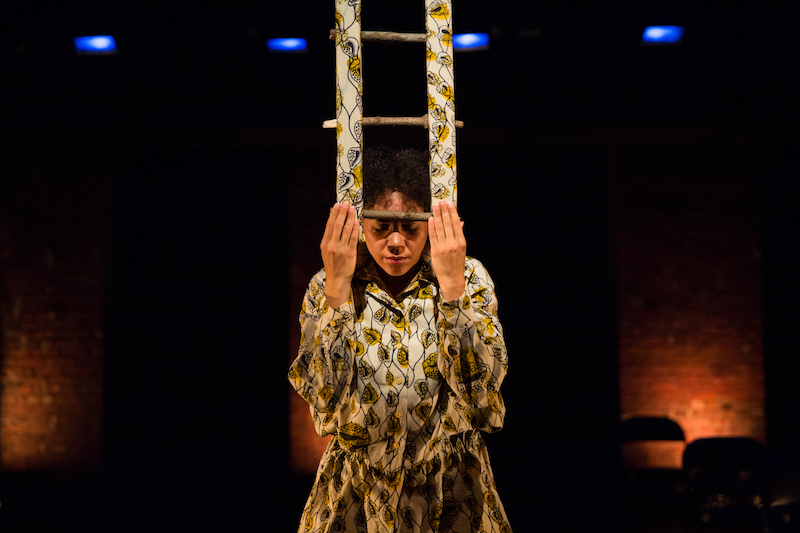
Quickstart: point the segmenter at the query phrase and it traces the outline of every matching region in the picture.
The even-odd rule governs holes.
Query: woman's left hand
[[[466,255],[466,242],[463,231],[463,224],[458,215],[456,208],[452,203],[442,200],[432,206],[432,217],[428,219],[428,230],[430,242],[432,266],[438,280],[441,294],[444,301],[450,301],[459,298],[465,290],[465,283],[464,270]]]

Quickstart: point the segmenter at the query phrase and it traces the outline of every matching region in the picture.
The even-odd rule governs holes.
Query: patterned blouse
[[[442,466],[461,461],[467,455],[477,459],[477,476],[492,474],[479,431],[494,432],[502,427],[506,408],[499,390],[507,371],[507,358],[492,280],[480,261],[468,257],[465,262],[466,292],[454,301],[442,301],[428,255],[424,253],[422,267],[405,292],[394,298],[382,288],[376,265],[370,258],[356,271],[349,300],[338,308],[329,307],[324,294],[325,270],[314,275],[305,294],[300,314],[301,334],[299,353],[288,374],[294,388],[309,404],[316,430],[321,436],[334,435],[323,457],[315,487],[324,482],[326,463],[348,461],[353,464],[344,470],[363,469],[369,479],[364,493],[355,497],[364,502],[371,491],[376,499],[361,512],[366,516],[377,514],[382,523],[393,522],[399,499],[383,490],[379,499],[375,484],[385,484],[394,477],[417,477],[421,485]],[[313,490],[304,514],[307,531],[318,530],[309,523],[322,519],[321,507],[335,511],[336,494],[315,498]],[[492,493],[493,479],[486,479],[489,488],[474,496],[492,504],[486,513],[493,512],[496,531],[509,531],[502,507]],[[441,509],[435,520],[443,520]],[[389,509],[378,513],[376,506]]]

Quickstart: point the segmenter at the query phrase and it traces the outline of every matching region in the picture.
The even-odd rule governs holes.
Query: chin
[[[403,276],[408,273],[411,269],[403,269],[391,268],[387,268],[383,270],[387,274],[393,277],[399,277]]]

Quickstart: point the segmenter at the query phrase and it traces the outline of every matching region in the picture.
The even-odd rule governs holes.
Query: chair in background
[[[681,469],[681,457],[685,444],[685,437],[682,429],[678,423],[666,417],[635,417],[624,420],[621,424],[622,461],[625,466],[632,468],[658,468]]]
[[[800,457],[775,459],[762,470],[759,482],[759,490],[763,507],[763,515],[767,533],[779,533],[800,532]]]
[[[688,488],[687,497],[687,511],[690,525],[701,525],[724,528],[728,531],[762,531],[761,500],[758,488],[758,474],[767,462],[767,447],[760,442],[748,437],[713,437],[694,440],[686,446],[683,456],[683,469]]]
[[[624,472],[625,506],[625,514],[632,523],[632,530],[638,531],[650,524],[661,524],[680,521],[685,491],[682,482],[681,459],[685,444],[684,432],[678,423],[666,417],[635,417],[624,420],[620,427],[621,454]]]

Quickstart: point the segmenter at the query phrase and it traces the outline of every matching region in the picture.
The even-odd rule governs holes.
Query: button
[[[393,444],[393,448],[397,449],[398,447],[399,449],[400,444],[397,442],[396,442]]]
[[[401,377],[399,377],[395,379],[395,385],[399,386],[403,385],[404,381],[405,380]]]
[[[394,414],[395,417],[397,418],[401,418],[402,415],[401,414],[399,411],[396,411]]]

